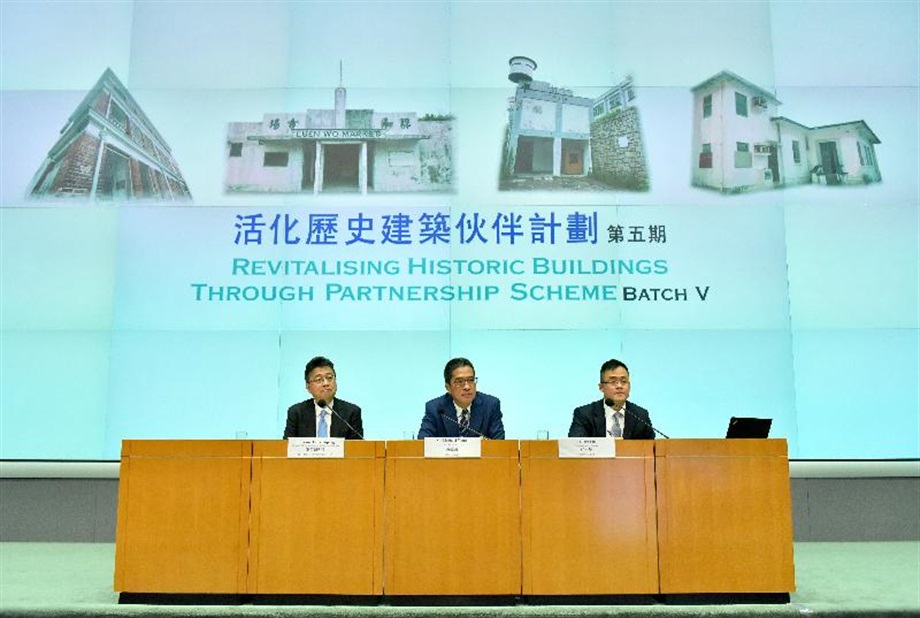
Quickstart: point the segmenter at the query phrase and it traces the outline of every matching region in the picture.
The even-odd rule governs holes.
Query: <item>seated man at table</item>
[[[504,439],[505,435],[499,398],[481,392],[477,392],[475,370],[471,362],[465,358],[453,358],[444,367],[445,394],[426,403],[425,412],[418,435],[420,439],[427,437],[479,437],[489,439]]]
[[[620,360],[612,359],[601,365],[599,389],[603,394],[603,399],[575,408],[568,437],[611,437],[629,439],[654,439],[655,435],[647,410],[627,400],[630,393],[630,378],[628,368]]]
[[[363,427],[360,407],[341,399],[335,397],[337,390],[336,374],[333,363],[327,358],[318,355],[307,363],[304,371],[306,390],[313,397],[288,408],[284,438],[295,437],[328,437],[352,439],[363,439]]]

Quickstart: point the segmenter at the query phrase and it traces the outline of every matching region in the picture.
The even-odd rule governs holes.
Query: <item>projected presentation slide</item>
[[[278,439],[290,406],[307,399],[303,366],[318,354],[334,361],[339,397],[361,406],[366,439],[414,438],[427,401],[445,393],[443,366],[454,356],[473,361],[480,391],[500,397],[507,439],[564,438],[576,407],[601,399],[599,367],[613,357],[629,366],[632,401],[648,409],[654,426],[673,438],[724,437],[730,416],[772,418],[771,436],[788,439],[791,457],[802,459],[899,459],[920,457],[920,73],[918,2],[748,2],[471,2],[192,2],[0,2],[0,256],[2,307],[0,459],[115,460],[125,439]]]

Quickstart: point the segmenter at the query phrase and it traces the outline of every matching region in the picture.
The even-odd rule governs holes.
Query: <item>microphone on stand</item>
[[[443,418],[450,421],[459,428],[461,433],[464,431],[468,431],[474,433],[478,437],[484,439],[490,439],[480,432],[468,425],[464,425],[460,423],[453,417],[449,415],[439,412],[439,415]]]
[[[360,439],[364,439],[363,434],[355,429],[349,422],[331,407],[327,405],[326,401],[324,399],[316,400],[316,404],[319,408],[327,411],[343,422],[354,434],[358,435]],[[330,433],[331,431],[331,422],[330,424]]]
[[[667,435],[655,428],[652,424],[633,412],[624,404],[623,409],[624,415],[628,415],[635,420],[639,422],[643,425],[651,429],[656,433],[666,439],[671,439]],[[614,407],[614,400],[607,398],[604,401],[605,405],[612,408]]]

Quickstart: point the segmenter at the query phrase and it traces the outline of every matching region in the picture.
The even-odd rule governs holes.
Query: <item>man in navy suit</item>
[[[620,360],[610,359],[601,366],[599,389],[603,394],[603,399],[575,408],[568,437],[620,437],[626,439],[655,439],[655,434],[647,410],[627,400],[630,393],[630,380],[628,368]]]
[[[465,358],[453,358],[444,367],[445,394],[426,403],[425,412],[418,435],[420,439],[427,437],[480,437],[490,439],[504,439],[505,435],[499,398],[481,392],[477,392],[475,370],[471,362]]]
[[[363,427],[360,407],[341,399],[335,397],[337,390],[336,375],[332,361],[322,356],[316,356],[306,364],[304,373],[306,388],[312,398],[294,405],[288,409],[284,438],[295,437],[328,437],[352,439],[363,439]]]

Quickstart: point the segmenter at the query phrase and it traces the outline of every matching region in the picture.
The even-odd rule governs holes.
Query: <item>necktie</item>
[[[328,437],[328,426],[326,418],[326,411],[321,409],[320,416],[317,428],[317,437],[323,438]]]
[[[624,417],[622,412],[618,411],[613,414],[613,422],[611,430],[611,437],[617,438],[622,437],[622,426],[621,424]]]
[[[460,436],[465,436],[470,422],[470,413],[468,409],[464,409],[461,411],[460,424]]]

